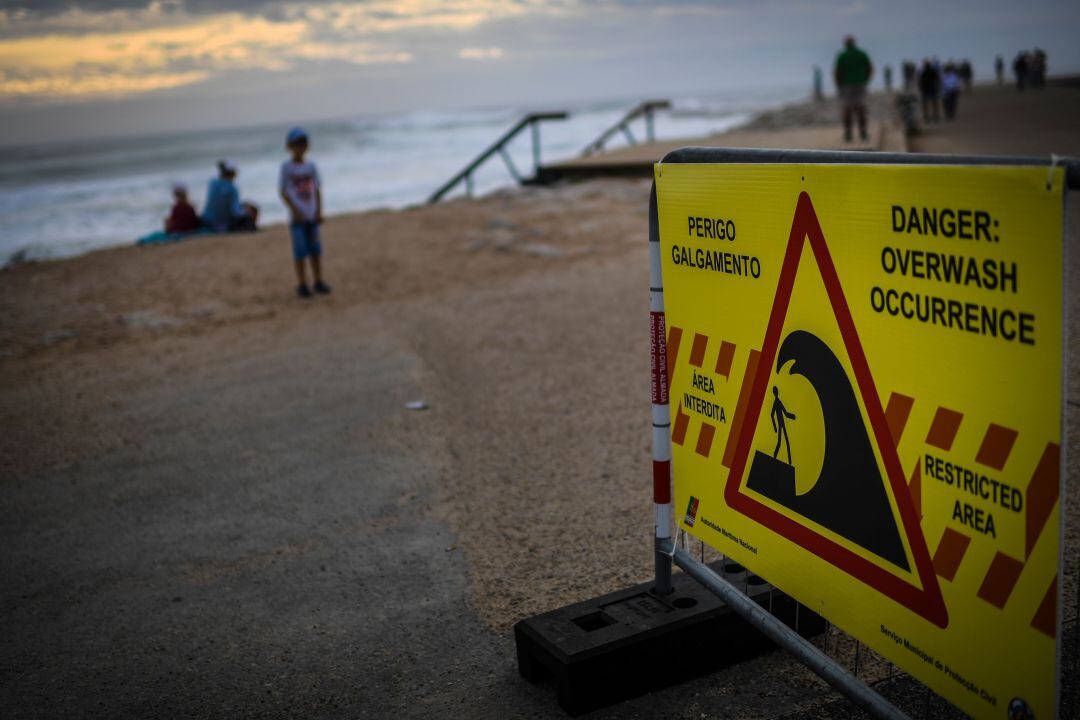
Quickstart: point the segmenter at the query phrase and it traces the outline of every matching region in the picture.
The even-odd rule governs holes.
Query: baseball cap
[[[236,173],[237,167],[235,163],[227,159],[223,159],[218,161],[218,165],[219,169],[223,172],[232,173]]]
[[[287,132],[286,144],[291,144],[308,139],[308,133],[303,127],[294,127]]]

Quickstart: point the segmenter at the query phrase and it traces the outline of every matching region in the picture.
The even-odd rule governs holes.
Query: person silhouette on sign
[[[795,420],[796,416],[787,410],[779,398],[778,389],[775,385],[773,388],[774,400],[770,415],[774,430],[777,434],[777,443],[773,455],[773,459],[777,458],[781,443],[781,438],[783,439],[787,450],[788,460],[788,465],[793,465],[792,461],[789,436],[786,427],[785,419]]]

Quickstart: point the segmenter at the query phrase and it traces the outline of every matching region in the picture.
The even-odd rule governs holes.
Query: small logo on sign
[[[1013,698],[1010,702],[1008,709],[1008,716],[1009,720],[1034,720],[1035,716],[1028,706],[1025,700],[1021,698]]]
[[[684,522],[688,527],[693,527],[695,523],[699,504],[699,499],[691,495],[688,505]]]

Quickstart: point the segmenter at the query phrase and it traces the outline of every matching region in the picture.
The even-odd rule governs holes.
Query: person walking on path
[[[1013,62],[1013,71],[1015,76],[1016,86],[1017,90],[1023,92],[1027,83],[1031,62],[1031,56],[1025,51],[1018,53]]]
[[[952,63],[948,63],[943,71],[941,80],[942,96],[942,102],[945,118],[946,120],[951,121],[955,119],[959,97],[961,93],[962,82],[960,74]]]
[[[914,86],[916,73],[916,66],[914,62],[906,60],[902,63],[903,79],[903,88],[906,92],[912,90]]]
[[[788,460],[788,465],[793,465],[792,460],[790,446],[790,442],[786,425],[785,419],[795,420],[796,416],[787,410],[778,396],[778,389],[775,385],[773,388],[774,400],[770,413],[770,417],[775,432],[777,432],[777,443],[773,455],[774,459],[777,458],[781,443],[782,437],[786,447]]]
[[[868,137],[866,126],[866,107],[865,102],[867,85],[873,76],[873,65],[868,55],[856,45],[855,37],[848,35],[844,40],[844,50],[837,56],[834,69],[834,76],[842,109],[842,117],[844,128],[844,139],[849,143],[852,139],[853,114],[857,119],[861,139],[865,141]]]
[[[321,267],[321,245],[319,241],[319,227],[322,222],[322,202],[320,181],[316,165],[305,157],[309,144],[307,131],[296,126],[287,133],[286,147],[292,157],[281,165],[279,180],[279,192],[290,213],[290,230],[297,281],[297,295],[302,298],[310,298],[312,294],[306,280],[305,259],[310,262],[314,283],[313,288],[316,293],[328,294],[331,288],[323,282]]]
[[[938,122],[940,115],[940,77],[938,69],[930,59],[924,59],[919,75],[918,82],[921,99],[923,119],[925,123]]]
[[[1031,56],[1029,68],[1031,88],[1044,88],[1047,69],[1047,57],[1046,52],[1039,48],[1035,48]]]
[[[995,57],[995,71],[997,83],[999,85],[1004,85],[1004,61],[1001,55]]]

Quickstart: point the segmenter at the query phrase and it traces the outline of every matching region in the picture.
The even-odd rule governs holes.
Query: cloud
[[[374,47],[367,43],[308,43],[297,46],[289,51],[289,58],[316,61],[336,60],[356,64],[406,63],[413,61],[413,56],[410,52],[398,50],[382,50]]]
[[[503,48],[499,47],[468,47],[461,49],[458,53],[458,58],[473,60],[489,60],[502,58],[505,54]]]
[[[300,19],[275,20],[235,13],[197,18],[184,15],[179,23],[161,23],[142,29],[106,30],[100,16],[82,16],[77,12],[51,18],[47,23],[62,19],[67,26],[78,24],[84,32],[52,33],[0,40],[0,97],[7,99],[30,98],[40,100],[129,95],[191,84],[228,71],[257,69],[285,71],[302,62],[401,63],[413,60],[409,52],[375,42],[334,37],[320,37],[310,23]]]
[[[582,0],[251,0],[48,0],[41,2],[7,4],[9,9],[0,10],[0,33],[39,34],[46,31],[74,33],[107,29],[126,29],[141,28],[178,19],[234,14],[277,20],[304,20],[321,30],[331,29],[353,35],[394,32],[425,28],[440,31],[470,29],[486,22],[542,11],[550,15],[581,5]]]
[[[14,0],[0,9],[0,105],[50,102],[101,97],[121,97],[210,81],[228,81],[231,73],[254,70],[284,72],[309,66],[397,64],[416,63],[415,76],[446,60],[492,61],[504,58],[510,37],[515,64],[612,56],[635,57],[642,54],[642,34],[656,28],[689,33],[708,26],[725,27],[724,44],[738,43],[746,34],[730,34],[729,26],[749,27],[792,18],[822,18],[864,13],[865,0],[486,0],[164,0]]]
[[[95,74],[78,76],[58,75],[24,79],[7,77],[0,73],[0,92],[9,96],[59,97],[78,98],[88,96],[119,96],[173,88],[200,82],[209,75],[201,70],[181,73],[160,73],[151,75]]]
[[[372,0],[362,3],[331,2],[325,4],[284,6],[282,12],[287,17],[299,15],[324,27],[340,33],[359,34],[399,33],[403,31],[429,30],[441,32],[467,30],[495,20],[522,15],[545,6],[540,0],[520,0],[516,2],[501,0]]]
[[[121,96],[197,83],[232,71],[258,69],[284,72],[304,63],[348,63],[358,65],[413,62],[418,47],[428,54],[455,51],[431,41],[466,34],[487,23],[522,17],[538,11],[553,16],[573,8],[580,0],[368,0],[364,2],[279,2],[226,0],[220,3],[193,1],[116,2],[102,1],[29,3],[0,11],[0,102],[17,100],[50,101],[99,96]],[[464,59],[493,60],[504,55],[500,47],[481,45],[466,47],[457,54]],[[211,13],[213,7],[229,9]]]

